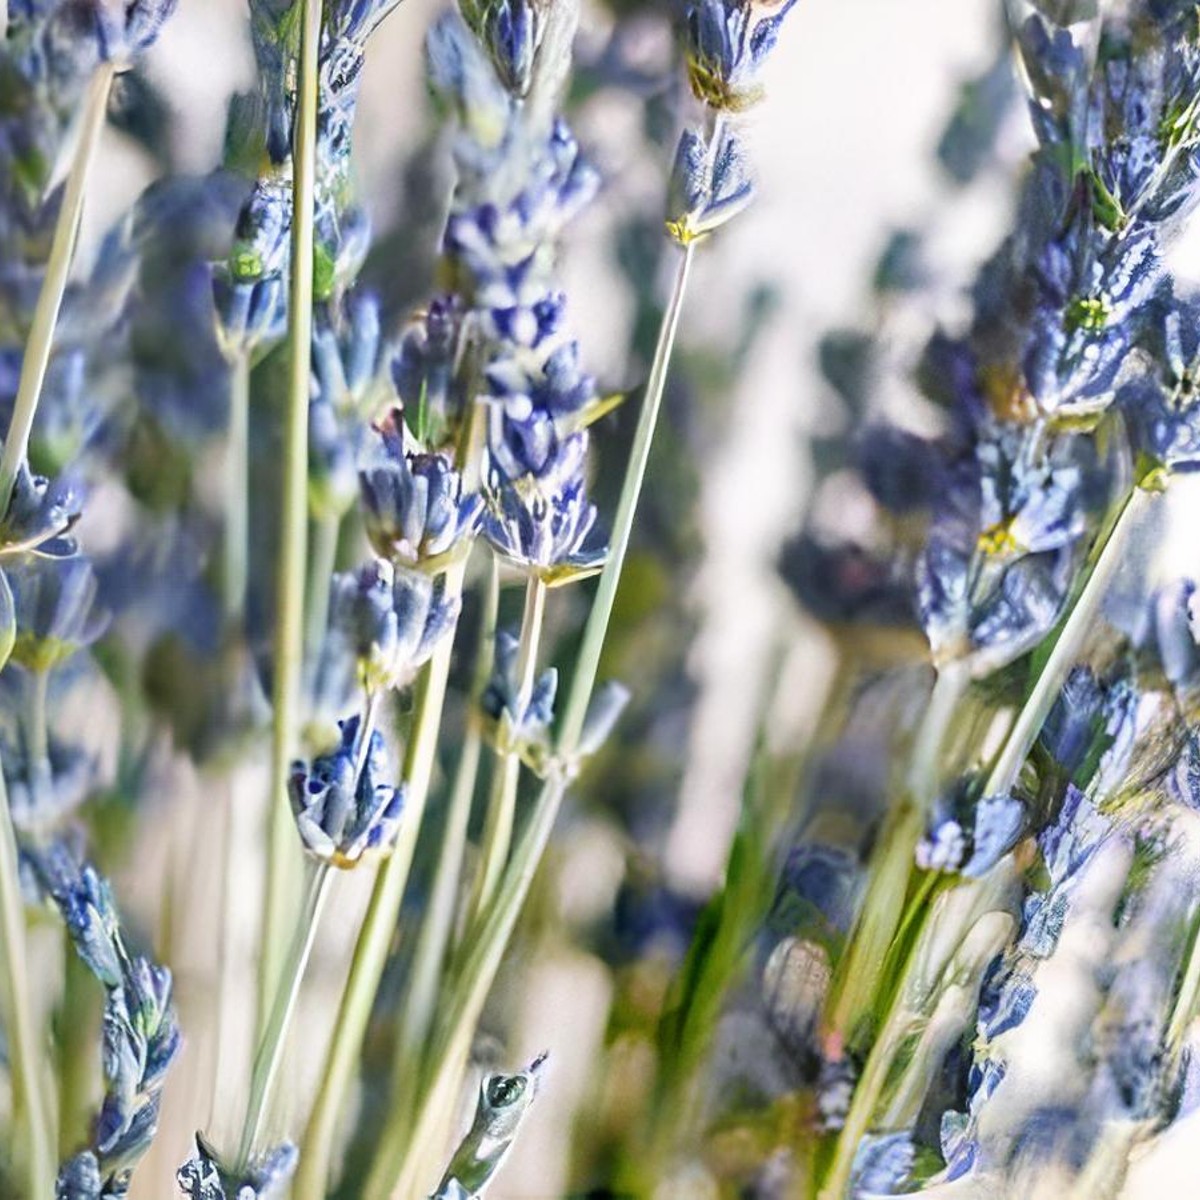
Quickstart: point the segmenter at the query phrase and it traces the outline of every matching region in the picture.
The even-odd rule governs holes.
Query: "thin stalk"
[[[1177,995],[1166,1027],[1165,1042],[1169,1072],[1173,1074],[1181,1060],[1185,1035],[1188,1027],[1195,1015],[1200,994],[1200,912],[1193,919],[1186,960]]]
[[[1061,628],[1059,635],[986,781],[983,795],[996,795],[1010,790],[1070,669],[1095,625],[1105,594],[1119,568],[1129,537],[1153,495],[1145,488],[1135,487],[1101,537],[1094,563]],[[891,1069],[900,1042],[894,1034],[903,1011],[901,1000],[914,968],[914,955],[910,952],[902,965],[882,1030],[871,1049],[864,1074],[856,1087],[850,1115],[839,1136],[835,1160],[820,1195],[822,1200],[840,1198],[848,1180],[855,1148],[870,1126],[878,1097]],[[915,914],[919,937],[928,909]],[[967,886],[978,886],[978,881],[970,881]]]
[[[225,494],[224,573],[222,583],[222,596],[225,621],[229,630],[240,630],[243,621],[248,583],[249,512],[248,507],[250,365],[249,352],[241,351],[230,362],[230,413],[227,440]]]
[[[365,1200],[383,1200],[392,1195],[419,1194],[412,1178],[412,1155],[429,1151],[435,1140],[433,1134],[445,1125],[445,1106],[457,1103],[455,1077],[464,1062],[461,1050],[475,1027],[542,858],[566,790],[567,777],[556,767],[546,775],[530,820],[517,843],[499,891],[475,932],[468,935],[455,985],[429,1046],[430,1075],[423,1080],[414,1119],[401,1125],[393,1113],[384,1128],[379,1155],[363,1195]],[[430,1102],[441,1096],[441,1104]]]
[[[5,781],[0,769],[0,955],[4,969],[0,971],[0,993],[4,1006],[4,1027],[8,1034],[9,1071],[13,1096],[14,1128],[23,1131],[17,1144],[24,1147],[25,1183],[29,1197],[52,1197],[55,1177],[48,1121],[50,1112],[41,1073],[44,1056],[39,1050],[30,991],[26,951],[24,907],[18,880],[18,850]]]
[[[986,782],[984,796],[997,795],[1011,790],[1041,728],[1084,644],[1093,630],[1108,588],[1121,564],[1131,533],[1154,498],[1154,493],[1139,486],[1133,489],[1120,510],[1101,548],[1093,568],[1072,608],[1027,700],[1022,707]]]
[[[33,671],[29,713],[29,747],[31,764],[35,770],[43,763],[48,764],[49,759],[48,706],[48,693],[50,672],[46,670]]]
[[[521,763],[519,747],[508,747],[497,756],[483,834],[481,860],[470,908],[471,920],[476,919],[493,897],[511,847]],[[544,619],[547,587],[539,577],[531,575],[527,582],[518,653],[517,674],[518,683],[514,716],[521,721],[531,698]]]
[[[65,293],[77,239],[85,197],[87,178],[105,123],[108,99],[115,74],[114,64],[106,62],[96,68],[90,80],[81,111],[79,133],[51,243],[50,252],[22,360],[21,372],[11,420],[0,456],[0,518],[7,512],[18,473],[27,456],[31,432],[51,355],[55,329]]]
[[[938,755],[947,730],[969,682],[966,672],[956,664],[940,668],[927,708],[918,731],[904,794],[885,820],[872,855],[868,886],[853,933],[839,962],[831,988],[823,1036],[829,1056],[840,1057],[863,1019],[870,1013],[884,978],[884,965],[903,918],[914,866],[913,855],[925,828],[927,811],[936,791]]]
[[[305,662],[315,669],[321,645],[325,637],[328,620],[330,586],[335,570],[342,521],[336,514],[324,514],[314,523],[314,535],[308,571],[304,652]]]
[[[261,1028],[281,973],[280,955],[291,923],[288,912],[298,852],[286,790],[296,724],[303,650],[303,611],[307,538],[308,409],[310,386],[312,327],[316,120],[317,114],[318,56],[322,9],[321,0],[302,0],[293,175],[289,311],[291,363],[283,437],[283,469],[277,578],[277,604],[273,664],[273,711],[271,777],[268,810],[268,858],[259,977],[259,1022]]]
[[[431,1047],[434,1074],[422,1084],[415,1121],[400,1129],[394,1119],[388,1122],[368,1187],[367,1200],[384,1200],[397,1180],[402,1188],[412,1188],[413,1148],[428,1147],[444,1119],[444,1107],[454,1102],[453,1072],[461,1069],[462,1050],[477,1022],[538,867],[563,799],[598,673],[600,659],[628,547],[662,401],[693,258],[694,243],[684,246],[663,320],[613,524],[610,549],[594,595],[556,745],[556,761],[548,771],[527,826],[518,841],[493,902],[487,908],[463,947],[463,962]]]
[[[626,555],[662,402],[696,245],[690,243],[683,247],[671,293],[664,315],[613,525],[609,554],[598,583],[581,644],[559,738],[559,753],[571,757],[577,749],[597,676],[600,659]]]
[[[244,1169],[258,1148],[267,1116],[272,1103],[289,1031],[304,975],[333,877],[331,868],[324,862],[309,868],[308,885],[264,1031],[260,1040],[251,1076],[250,1095],[238,1156],[239,1165]]]
[[[475,710],[491,671],[497,622],[499,595],[499,561],[492,555],[481,617],[481,629],[473,682],[471,712],[457,763],[428,906],[414,952],[410,984],[398,1036],[395,1078],[399,1087],[407,1079],[406,1068],[416,1060],[433,1022],[440,973],[453,933],[456,902],[459,892],[468,825],[482,753],[482,732]]]
[[[421,674],[416,690],[413,723],[406,749],[403,773],[407,806],[394,849],[377,874],[366,916],[360,931],[326,1057],[321,1086],[304,1134],[300,1165],[294,1189],[295,1200],[320,1200],[324,1197],[338,1118],[342,1114],[376,991],[383,974],[399,915],[432,775],[454,642],[453,633],[446,636]],[[461,594],[466,561],[455,564],[446,572],[446,593],[449,598]]]

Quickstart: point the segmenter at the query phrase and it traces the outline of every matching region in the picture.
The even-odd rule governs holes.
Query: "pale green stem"
[[[602,651],[624,564],[662,402],[694,253],[694,243],[683,246],[672,291],[664,315],[622,489],[613,522],[609,554],[598,583],[581,644],[559,738],[559,752],[569,757],[576,752],[597,676]]]
[[[42,1066],[46,1054],[39,1052],[30,988],[26,948],[24,906],[19,886],[17,841],[12,821],[5,781],[0,769],[0,952],[4,964],[0,974],[0,992],[4,1005],[4,1027],[7,1032],[9,1071],[13,1094],[14,1128],[22,1131],[22,1152],[14,1156],[24,1164],[28,1197],[51,1197],[54,1193],[54,1169],[49,1128],[49,1106],[43,1090]]]
[[[283,464],[273,668],[273,710],[271,780],[268,802],[268,858],[259,977],[259,1019],[261,1028],[280,976],[280,957],[292,924],[289,913],[298,849],[286,789],[295,733],[303,652],[303,612],[307,539],[308,413],[311,368],[316,122],[321,0],[303,0],[292,182],[293,207],[289,305],[291,361],[282,446]]]
[[[475,921],[492,899],[511,847],[521,763],[519,747],[511,746],[497,754],[482,840],[482,853],[470,910],[470,919]],[[539,577],[531,575],[527,582],[518,654],[517,673],[518,686],[515,698],[515,714],[518,720],[522,718],[532,693],[544,617],[547,587]]]
[[[1154,497],[1154,493],[1140,486],[1134,488],[1121,510],[1038,678],[1030,695],[1022,707],[988,778],[983,795],[990,796],[1009,792],[1015,784],[1020,771],[1072,667],[1077,663],[1082,647],[1093,632],[1108,588],[1121,564],[1131,534]]]
[[[230,362],[230,411],[226,458],[223,605],[226,624],[230,630],[240,629],[244,617],[248,580],[249,515],[248,510],[250,363],[249,352],[241,351]]]
[[[48,701],[48,695],[50,672],[46,670],[37,670],[32,673],[32,687],[29,712],[29,745],[31,769],[36,770],[40,764],[49,764]]]
[[[839,963],[831,988],[824,1033],[827,1055],[838,1058],[876,1001],[889,948],[903,920],[917,843],[925,831],[928,809],[936,793],[938,755],[947,729],[967,687],[968,678],[963,667],[953,663],[940,669],[914,744],[912,762],[903,796],[884,822],[872,857],[868,886],[852,936]]]
[[[6,514],[19,470],[26,459],[33,423],[51,356],[54,334],[68,281],[84,203],[88,173],[105,124],[107,104],[115,72],[114,64],[105,62],[96,67],[84,98],[77,142],[51,244],[50,252],[23,356],[20,377],[11,420],[0,457],[0,519]]]
[[[397,1043],[395,1082],[398,1089],[411,1090],[410,1065],[417,1061],[434,1019],[440,973],[452,938],[470,814],[482,752],[482,732],[474,710],[487,684],[493,660],[499,597],[499,561],[492,555],[481,617],[481,628],[472,693],[472,709],[458,758],[427,909],[414,952],[410,982]]]
[[[433,1072],[423,1083],[414,1122],[401,1124],[389,1118],[381,1139],[379,1155],[364,1193],[364,1200],[383,1200],[392,1195],[417,1194],[412,1178],[412,1155],[430,1150],[445,1122],[444,1106],[458,1101],[453,1077],[461,1070],[464,1046],[475,1027],[542,858],[566,789],[567,779],[557,767],[550,771],[542,786],[531,817],[518,841],[495,899],[474,933],[468,935],[455,985],[431,1041],[427,1061]],[[445,1098],[442,1105],[428,1102],[438,1096]]]
[[[1174,1073],[1182,1057],[1184,1040],[1188,1027],[1196,1013],[1197,1003],[1200,998],[1200,913],[1193,918],[1186,961],[1178,992],[1166,1027],[1165,1044],[1169,1070]]]
[[[1103,599],[1120,565],[1130,536],[1153,494],[1137,486],[1124,503],[1110,527],[1102,533],[1099,552],[1030,695],[1023,706],[984,787],[983,795],[994,795],[1010,791],[1052,705],[1099,617]],[[840,1199],[848,1180],[856,1147],[870,1125],[879,1093],[889,1074],[899,1042],[894,1035],[897,1022],[903,1019],[902,998],[914,968],[914,955],[909,955],[900,973],[891,1010],[870,1053],[864,1075],[856,1087],[850,1115],[840,1133],[834,1162],[820,1195],[823,1200]]]
[[[599,580],[587,622],[556,748],[557,761],[548,772],[528,823],[514,851],[495,898],[467,940],[451,1000],[440,1021],[429,1061],[434,1065],[434,1076],[423,1082],[415,1123],[404,1129],[389,1120],[368,1185],[367,1200],[382,1200],[392,1193],[413,1185],[413,1151],[428,1146],[445,1119],[444,1106],[454,1102],[453,1073],[461,1068],[462,1050],[477,1022],[547,844],[564,795],[598,673],[600,659],[628,547],[662,401],[695,247],[689,243],[683,250],[662,324],[614,520],[609,554]]]
[[[265,1123],[273,1101],[288,1034],[312,948],[333,877],[332,870],[327,864],[321,863],[309,868],[308,885],[266,1024],[256,1053],[251,1079],[250,1096],[238,1154],[239,1167],[244,1170],[260,1146]]]
[[[912,1027],[912,1016],[901,1006],[897,1004],[882,1028],[861,1076],[856,1082],[849,1112],[839,1135],[834,1160],[818,1194],[818,1200],[845,1200],[855,1155],[864,1136],[868,1133],[877,1101],[887,1079],[894,1056]]]
[[[317,1098],[305,1132],[294,1194],[297,1200],[319,1200],[324,1197],[338,1119],[342,1115],[376,991],[383,974],[399,914],[430,785],[443,709],[454,641],[452,631],[444,638],[421,674],[416,690],[413,723],[406,749],[403,777],[406,788],[406,808],[395,847],[377,874],[368,909],[357,939],[347,983],[335,1021]],[[460,561],[446,572],[446,594],[449,599],[461,594],[466,561]]]

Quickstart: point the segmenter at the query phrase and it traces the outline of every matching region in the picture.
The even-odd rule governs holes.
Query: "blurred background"
[[[984,76],[1004,48],[997,0],[800,0],[766,72],[768,98],[748,120],[760,197],[749,213],[701,250],[683,322],[682,348],[608,670],[630,685],[636,700],[617,740],[572,807],[486,1022],[498,1034],[497,1060],[513,1065],[547,1049],[552,1061],[546,1090],[492,1194],[536,1198],[584,1192],[602,1177],[637,1111],[645,1062],[637,1031],[652,1024],[702,903],[720,883],[766,691],[777,678],[789,712],[777,722],[785,737],[800,739],[816,725],[834,670],[834,648],[798,611],[776,569],[782,542],[796,529],[811,495],[813,441],[836,436],[849,417],[818,364],[820,339],[839,326],[871,326],[902,360],[916,352],[937,320],[954,320],[964,287],[1011,217],[1014,172],[1031,144],[1019,106],[1012,105],[981,170],[956,182],[934,153],[967,84]],[[161,1134],[134,1187],[138,1197],[164,1197],[197,1125],[222,1134],[239,1120],[250,1053],[245,1011],[217,1011],[214,923],[221,919],[213,797],[202,772],[169,755],[161,763],[159,817],[140,826],[141,845],[118,874],[118,890],[137,922],[157,935],[175,971],[188,1048],[168,1087]],[[597,2],[586,4],[571,120],[606,179],[606,193],[572,228],[566,268],[573,324],[606,392],[635,388],[646,374],[646,331],[662,292],[655,249],[672,143],[671,110],[650,92],[618,87],[604,69],[614,12]],[[370,44],[356,134],[358,188],[377,235],[365,274],[396,321],[429,290],[440,208],[449,184],[448,153],[423,83],[422,37],[442,5],[436,0],[406,0]],[[236,0],[184,0],[143,68],[162,104],[165,143],[158,159],[110,128],[98,164],[79,268],[166,161],[174,172],[204,174],[220,164],[228,98],[255,85],[244,4]],[[298,1108],[319,1060],[326,1018],[370,879],[354,879],[324,927],[291,1054]],[[651,79],[670,68],[669,9],[624,3],[625,57]],[[899,230],[919,233],[920,299],[872,286],[881,254]],[[245,812],[237,879],[246,882],[234,953],[252,987],[257,814]],[[873,403],[892,413],[909,401],[911,384],[884,375]],[[706,1184],[682,1178],[673,1195],[704,1196]],[[616,483],[601,478],[596,494],[610,512]],[[629,431],[626,413],[614,421],[613,444]],[[1198,256],[1181,246],[1183,273]],[[163,912],[164,877],[174,902]]]

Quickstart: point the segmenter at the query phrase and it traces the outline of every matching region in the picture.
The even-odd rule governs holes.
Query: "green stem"
[[[453,630],[442,641],[419,678],[415,697],[413,723],[406,749],[403,774],[407,806],[394,849],[377,874],[366,916],[359,932],[345,990],[342,997],[326,1057],[321,1086],[305,1132],[294,1194],[297,1200],[319,1200],[324,1197],[338,1118],[342,1114],[377,988],[381,980],[399,915],[433,770],[454,642]],[[446,571],[446,597],[461,595],[466,562],[461,561]]]
[[[333,877],[331,868],[324,862],[309,868],[308,886],[269,1014],[256,1054],[251,1079],[250,1096],[238,1154],[239,1167],[244,1170],[260,1146],[265,1121],[273,1100],[288,1033],[322,913]]]
[[[67,285],[85,198],[87,178],[105,123],[108,99],[115,74],[114,64],[104,62],[95,69],[83,101],[78,139],[53,235],[50,252],[24,352],[11,422],[0,456],[0,519],[6,514],[20,468],[27,458],[31,431],[52,352],[54,334]]]
[[[969,682],[965,669],[955,663],[940,669],[916,739],[904,794],[883,822],[872,857],[867,891],[847,947],[838,964],[829,997],[823,1037],[828,1055],[838,1059],[877,1001],[888,953],[904,917],[918,841],[925,831],[928,809],[936,791],[938,754],[948,728]]]
[[[482,752],[482,733],[475,709],[486,686],[493,662],[499,598],[499,560],[492,554],[481,620],[481,629],[473,682],[471,712],[457,763],[426,914],[414,952],[409,988],[397,1044],[395,1080],[398,1090],[411,1089],[411,1064],[416,1062],[431,1027],[435,1011],[439,977],[453,933],[456,901],[459,891],[470,814]]]
[[[264,1021],[280,975],[280,956],[291,923],[289,911],[298,852],[286,789],[296,725],[303,646],[303,610],[307,537],[308,413],[311,365],[316,123],[321,0],[302,0],[292,194],[293,200],[289,308],[291,363],[283,437],[283,466],[277,582],[277,605],[273,662],[273,712],[271,778],[268,808],[268,862],[259,976],[259,1022]]]
[[[18,878],[18,849],[4,777],[0,769],[0,954],[4,968],[0,973],[0,993],[4,1006],[4,1027],[8,1034],[9,1070],[13,1094],[14,1128],[21,1131],[17,1144],[25,1152],[14,1156],[24,1160],[26,1189],[28,1197],[51,1197],[54,1193],[54,1170],[50,1136],[48,1100],[43,1091],[42,1067],[45,1053],[39,1053],[30,988],[26,952],[24,908]]]
[[[1027,700],[1022,707],[987,780],[983,795],[990,796],[1011,791],[1022,767],[1071,669],[1077,662],[1083,645],[1094,630],[1106,593],[1122,561],[1130,536],[1142,515],[1154,499],[1154,493],[1138,485],[1128,496],[1103,542],[1094,566],[1072,608]]]
[[[423,1079],[415,1119],[401,1127],[395,1119],[388,1120],[380,1145],[380,1153],[364,1193],[364,1200],[385,1200],[392,1195],[418,1194],[412,1176],[412,1154],[427,1151],[435,1142],[435,1133],[443,1127],[445,1106],[429,1102],[440,1095],[452,1107],[458,1100],[453,1077],[460,1070],[465,1057],[463,1047],[470,1039],[549,840],[568,782],[562,771],[555,766],[544,781],[529,822],[518,841],[497,895],[474,933],[468,935],[455,986],[431,1040],[427,1058],[432,1074]]]
[[[241,351],[230,362],[230,411],[226,458],[225,503],[224,568],[222,592],[224,614],[227,627],[231,630],[240,630],[244,617],[248,580],[249,515],[248,510],[250,362],[249,352]]]
[[[1200,911],[1193,918],[1186,959],[1177,995],[1166,1027],[1165,1044],[1168,1067],[1168,1079],[1175,1075],[1182,1057],[1186,1032],[1195,1014],[1200,996]]]
[[[481,860],[470,908],[471,920],[475,920],[491,900],[510,852],[521,766],[519,747],[510,746],[497,755],[483,834]],[[529,703],[533,688],[545,610],[547,587],[539,577],[531,575],[527,581],[518,655],[517,672],[518,685],[515,700],[515,716],[520,720]]]
[[[607,630],[626,556],[667,379],[694,252],[694,244],[684,246],[662,324],[614,520],[609,554],[601,573],[587,622],[556,747],[556,762],[549,768],[529,821],[516,846],[495,897],[464,944],[462,965],[449,1003],[442,1014],[432,1047],[433,1075],[422,1083],[415,1122],[402,1129],[389,1120],[368,1186],[367,1200],[385,1200],[396,1180],[412,1188],[413,1149],[429,1146],[445,1117],[445,1106],[454,1104],[453,1074],[465,1059],[465,1047],[476,1024],[539,865],[564,796],[592,696]]]
[[[627,551],[663,398],[693,258],[695,246],[691,242],[682,249],[671,294],[663,318],[642,407],[614,520],[609,554],[599,580],[580,648],[558,743],[559,752],[569,758],[576,752],[597,676],[602,651]]]

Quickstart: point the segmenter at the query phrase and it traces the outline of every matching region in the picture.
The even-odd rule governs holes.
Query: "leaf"
[[[0,569],[0,670],[6,665],[12,653],[16,639],[16,619],[14,598],[6,574]]]

